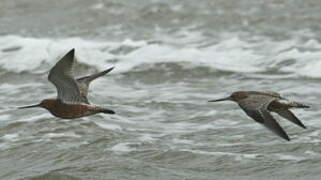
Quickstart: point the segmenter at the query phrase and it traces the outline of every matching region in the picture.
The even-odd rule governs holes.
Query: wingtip
[[[286,134],[283,136],[281,136],[282,138],[288,141],[291,141],[290,137]]]
[[[70,50],[67,54],[73,55],[74,57],[75,49],[74,48]]]
[[[282,138],[287,141],[291,141],[292,140],[288,137],[290,136],[286,136],[282,137]]]
[[[99,73],[101,76],[107,74],[114,69],[114,66],[111,67]]]
[[[74,48],[72,49],[65,54],[62,58],[63,59],[74,59],[75,49]]]
[[[113,66],[109,68],[106,70],[107,73],[111,71],[116,67]]]
[[[287,141],[291,141],[290,137],[286,134],[287,135],[283,138],[286,139]]]

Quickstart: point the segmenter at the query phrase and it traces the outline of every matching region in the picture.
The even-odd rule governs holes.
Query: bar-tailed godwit
[[[101,72],[88,76],[83,77],[78,79],[74,79],[73,74],[73,67],[75,59],[74,54],[74,49],[71,49],[66,55],[62,57],[50,71],[49,73],[48,80],[54,84],[57,90],[57,94],[58,94],[56,99],[46,99],[42,101],[38,104],[29,106],[19,107],[20,109],[24,108],[28,108],[41,107],[46,109],[53,115],[57,117],[67,119],[71,119],[78,118],[95,114],[99,113],[114,114],[116,113],[111,110],[101,106],[95,105],[90,104],[87,98],[88,90],[90,82],[97,78],[106,74],[111,71],[113,67]]]
[[[273,117],[270,112],[274,112],[278,114],[284,118],[301,127],[306,128],[302,122],[288,109],[293,108],[309,108],[309,106],[296,102],[288,100],[282,97],[278,93],[272,92],[268,92],[246,91],[238,91],[233,93],[228,97],[210,101],[208,102],[227,101],[227,100],[236,102],[245,112],[249,116],[257,122],[263,125],[277,135],[289,141],[291,141],[287,134]]]

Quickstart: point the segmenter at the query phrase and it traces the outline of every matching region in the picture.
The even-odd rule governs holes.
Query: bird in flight
[[[280,96],[280,94],[273,92],[244,91],[238,91],[233,93],[228,97],[215,100],[211,100],[208,102],[229,101],[233,101],[237,103],[240,107],[246,114],[257,122],[261,124],[274,133],[284,139],[290,141],[290,139],[288,135],[274,118],[271,114],[272,111],[278,114],[282,117],[303,128],[306,128],[304,124],[288,109],[295,108],[309,108],[309,106],[296,102],[288,100]]]
[[[54,84],[57,90],[57,99],[46,99],[42,100],[39,104],[29,106],[19,107],[19,109],[39,107],[47,109],[51,114],[57,117],[65,119],[71,119],[78,118],[95,114],[100,113],[111,114],[115,114],[114,111],[101,106],[95,105],[90,104],[87,98],[89,86],[91,82],[97,78],[102,76],[106,74],[111,71],[113,67],[101,72],[91,75],[83,77],[76,79],[73,76],[73,67],[75,60],[74,54],[76,50],[72,49],[66,55],[62,57],[50,71],[49,73],[48,80]]]

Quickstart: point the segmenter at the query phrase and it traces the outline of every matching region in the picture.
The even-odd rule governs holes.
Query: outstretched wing
[[[283,110],[279,110],[273,111],[277,113],[284,118],[303,128],[306,128],[304,124],[289,110],[287,109],[281,109]]]
[[[110,68],[104,71],[98,73],[83,77],[77,79],[77,83],[79,88],[81,97],[89,104],[89,102],[87,98],[89,86],[91,82],[97,78],[102,76],[108,73],[115,68],[113,67]]]
[[[287,134],[283,129],[273,117],[267,109],[261,109],[260,111],[264,119],[264,123],[263,125],[270,130],[279,136],[289,141],[290,141],[290,139]]]
[[[245,113],[257,122],[262,124],[263,125],[268,129],[280,137],[289,141],[290,139],[287,134],[273,117],[267,109],[268,105],[273,101],[276,99],[268,96],[260,95],[251,95],[246,98],[238,102],[239,106],[245,111]]]
[[[57,98],[63,102],[69,104],[74,104],[87,103],[81,98],[80,93],[80,91],[76,82],[73,76],[74,53],[74,49],[71,49],[66,55],[62,57],[50,71],[49,73],[48,80],[54,84],[57,90]]]

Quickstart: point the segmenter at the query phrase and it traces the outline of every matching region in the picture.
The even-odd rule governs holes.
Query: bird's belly
[[[54,116],[66,119],[71,119],[78,118],[90,115],[95,114],[95,113],[90,106],[81,104],[60,104],[59,106],[55,106],[55,108],[49,110]]]

